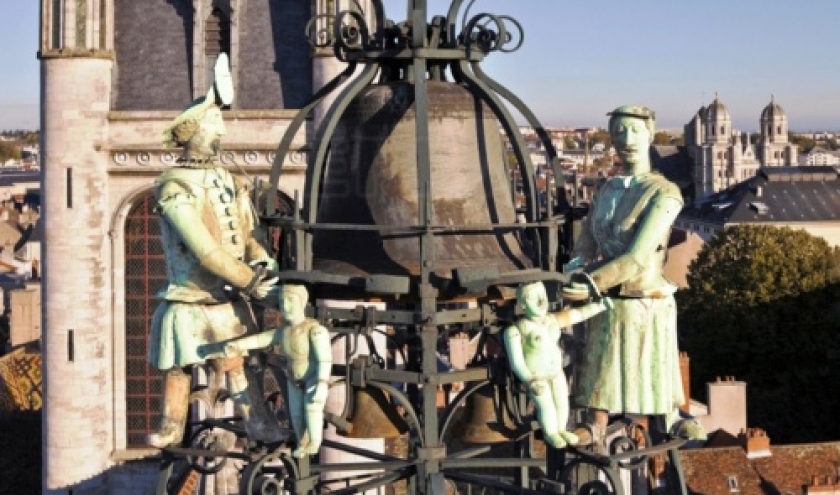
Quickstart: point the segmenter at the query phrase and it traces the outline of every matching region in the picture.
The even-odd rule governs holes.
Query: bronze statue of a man
[[[260,397],[251,400],[241,354],[226,357],[221,353],[208,355],[202,354],[203,345],[227,340],[257,329],[247,298],[265,298],[277,280],[264,278],[262,267],[276,268],[276,263],[268,254],[256,235],[255,213],[246,188],[224,168],[218,165],[219,140],[225,131],[220,105],[230,103],[233,93],[227,71],[227,57],[222,54],[216,64],[216,80],[205,98],[194,104],[178,117],[164,134],[165,143],[182,147],[184,152],[177,166],[164,172],[155,182],[156,210],[159,214],[166,262],[168,284],[158,295],[163,301],[153,316],[149,349],[149,363],[166,372],[161,428],[147,437],[149,445],[161,448],[181,441],[186,419],[191,380],[190,367],[209,359],[218,373],[227,373],[229,391],[245,421],[246,431],[251,439],[267,442],[281,441],[280,427],[267,415]]]

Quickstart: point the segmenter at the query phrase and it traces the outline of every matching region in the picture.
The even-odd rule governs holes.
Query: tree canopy
[[[593,132],[589,133],[589,137],[590,145],[593,145],[597,143],[601,143],[604,144],[605,149],[609,149],[612,145],[610,136],[608,131],[604,130],[600,130]]]
[[[11,142],[4,141],[0,141],[0,164],[10,159],[17,160],[21,158],[20,150],[18,146]]]
[[[791,133],[789,131],[789,141],[793,144],[799,145],[799,151],[803,153],[807,153],[815,147],[817,143],[814,139],[803,135]]]
[[[829,246],[827,242],[803,231],[769,226],[736,226],[725,229],[704,246],[689,267],[688,280],[689,288],[677,293],[681,347],[691,356],[693,397],[704,399],[706,383],[718,376],[732,376],[747,382],[749,425],[765,428],[776,443],[805,442],[840,438],[840,427],[832,418],[840,413],[840,397],[826,393],[825,385],[840,373],[840,249]]]
[[[651,144],[658,145],[667,145],[671,144],[672,140],[671,135],[663,131],[659,131],[654,134],[653,139],[653,143]]]

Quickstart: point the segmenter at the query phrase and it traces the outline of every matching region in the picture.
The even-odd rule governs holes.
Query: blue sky
[[[687,1],[662,0],[478,0],[471,11],[511,15],[524,25],[525,44],[513,54],[492,54],[484,64],[485,71],[520,96],[546,125],[563,126],[605,125],[605,113],[620,104],[639,103],[656,109],[660,127],[677,128],[689,120],[702,104],[708,104],[717,94],[730,111],[736,130],[756,131],[760,113],[773,95],[788,113],[791,130],[840,130],[840,0],[701,0]],[[0,41],[0,129],[38,127],[39,69],[37,58],[38,0],[0,0],[0,10],[6,13]],[[405,0],[384,0],[390,18],[403,20]],[[430,0],[430,13],[444,13],[449,2]]]

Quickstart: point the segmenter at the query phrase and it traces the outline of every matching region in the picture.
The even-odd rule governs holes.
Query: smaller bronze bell
[[[453,431],[453,435],[466,443],[497,443],[510,441],[515,438],[516,430],[514,423],[506,407],[500,400],[495,385],[487,383],[467,397],[462,415],[462,419]]]
[[[338,432],[344,436],[351,438],[396,438],[410,430],[408,424],[391,403],[383,390],[370,385],[365,387],[354,387],[352,409],[347,418],[349,425],[346,432]]]

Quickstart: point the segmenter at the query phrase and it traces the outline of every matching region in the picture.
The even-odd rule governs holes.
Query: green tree
[[[665,132],[660,131],[656,132],[653,138],[653,145],[670,145],[672,141],[671,136]]]
[[[568,134],[566,134],[563,139],[563,145],[564,149],[569,150],[578,148],[578,144],[577,142],[572,135]]]
[[[773,439],[782,443],[819,441],[840,436],[840,426],[825,420],[840,413],[840,397],[826,393],[825,382],[840,374],[840,291],[837,283],[840,278],[840,250],[803,231],[769,226],[738,226],[725,229],[704,246],[689,267],[688,280],[689,288],[677,293],[681,346],[691,356],[693,397],[703,398],[705,383],[717,376],[733,376],[747,382],[749,425],[765,428]]]
[[[19,147],[12,142],[4,141],[0,141],[0,162],[4,162],[10,159],[19,160],[21,156]]]
[[[813,139],[803,135],[791,133],[789,131],[789,140],[791,143],[799,146],[799,151],[803,153],[807,153],[816,146],[817,142]]]
[[[593,145],[597,143],[601,143],[605,145],[605,149],[609,149],[612,145],[611,140],[609,133],[605,130],[599,130],[589,133],[589,137],[590,145]]]
[[[33,132],[29,132],[24,136],[23,141],[25,145],[31,146],[38,145],[40,140],[40,131],[35,131]]]

